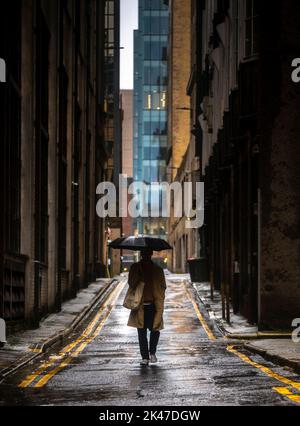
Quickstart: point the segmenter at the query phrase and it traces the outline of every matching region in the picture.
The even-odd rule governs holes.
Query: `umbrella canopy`
[[[169,250],[173,248],[164,240],[159,238],[145,237],[142,236],[138,237],[131,236],[129,237],[118,238],[108,245],[114,249],[140,251],[144,249],[150,249],[154,251],[160,251]]]

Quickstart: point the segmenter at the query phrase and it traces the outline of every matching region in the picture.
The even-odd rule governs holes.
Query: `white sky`
[[[138,0],[121,0],[121,47],[125,47],[121,51],[120,79],[120,85],[121,89],[133,89],[133,75],[134,71],[133,66],[133,59],[134,55],[133,46],[133,30],[138,28]]]

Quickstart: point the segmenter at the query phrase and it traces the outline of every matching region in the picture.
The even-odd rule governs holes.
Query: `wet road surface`
[[[94,405],[98,406],[117,405],[159,405],[163,406],[204,405],[300,405],[300,377],[287,368],[279,367],[241,349],[241,343],[225,340],[203,310],[200,311],[193,297],[192,289],[186,285],[180,276],[170,275],[168,279],[168,286],[164,316],[165,328],[162,332],[157,355],[160,363],[146,367],[141,367],[137,337],[137,331],[126,326],[129,312],[121,306],[127,287],[117,288],[103,308],[94,312],[90,319],[62,345],[9,378],[0,385],[0,405]]]

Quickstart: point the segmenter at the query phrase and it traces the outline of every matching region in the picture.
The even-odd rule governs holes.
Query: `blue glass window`
[[[144,16],[143,20],[144,22],[144,34],[147,35],[167,35],[168,33],[168,28],[169,20],[168,16],[158,16],[154,18],[153,16]]]
[[[144,9],[147,10],[168,10],[168,6],[165,1],[166,0],[144,0]]]
[[[145,60],[149,60],[166,61],[167,59],[167,42],[165,41],[145,41],[144,44],[144,58]]]
[[[153,91],[151,92],[145,92],[144,95],[144,109],[151,110],[166,110],[167,106],[167,96],[166,92]]]
[[[151,122],[145,122],[144,125],[144,134],[147,135],[167,135],[167,123],[165,122],[159,122],[153,121]]]
[[[144,85],[149,85],[149,86],[153,85],[160,86],[167,86],[168,84],[167,68],[165,67],[153,65],[149,65],[144,67]]]
[[[166,159],[167,152],[167,148],[156,147],[153,147],[149,148],[144,148],[144,154],[143,158],[146,160],[162,160]]]

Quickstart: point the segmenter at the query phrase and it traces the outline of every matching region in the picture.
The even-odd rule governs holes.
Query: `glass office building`
[[[139,29],[135,31],[134,38],[134,138],[134,180],[148,184],[167,181],[166,170],[167,142],[167,94],[168,76],[167,61],[169,19],[168,0],[139,0]],[[139,234],[162,236],[166,236],[166,220],[159,218],[138,219],[136,225]],[[151,193],[148,193],[148,203],[151,199]]]

